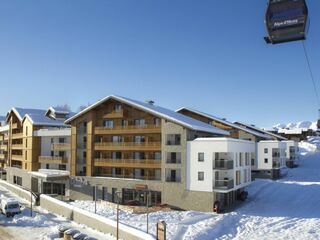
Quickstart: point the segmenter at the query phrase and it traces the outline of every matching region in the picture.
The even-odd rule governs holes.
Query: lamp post
[[[100,184],[96,184],[94,187],[94,193],[95,207],[95,213],[96,215],[97,205],[96,207],[97,199],[97,186],[102,185]]]
[[[151,199],[151,195],[150,197],[151,192],[149,190],[147,193],[147,232],[148,234],[149,224],[149,202]]]
[[[119,203],[121,191],[117,191],[116,193],[117,197],[117,228],[116,235],[116,239],[119,240]]]

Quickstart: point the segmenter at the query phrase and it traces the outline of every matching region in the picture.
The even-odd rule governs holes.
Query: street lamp
[[[151,199],[151,193],[149,190],[147,193],[147,232],[148,234],[149,224],[149,202]]]
[[[96,215],[97,206],[96,208],[97,196],[97,186],[98,186],[102,184],[96,184],[94,187],[94,193],[95,207],[95,213]]]
[[[119,203],[121,191],[116,191],[117,199],[117,226],[116,239],[119,240]]]

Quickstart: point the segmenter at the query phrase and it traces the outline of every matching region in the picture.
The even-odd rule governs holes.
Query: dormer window
[[[114,111],[117,112],[121,112],[122,110],[122,105],[118,103],[117,102],[114,106]]]

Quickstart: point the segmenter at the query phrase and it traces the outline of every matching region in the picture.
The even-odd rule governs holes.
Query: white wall
[[[286,157],[285,158],[286,147],[286,143],[284,142],[277,141],[271,140],[273,141],[261,141],[257,143],[257,170],[269,170],[273,169],[273,162],[272,149],[279,149],[280,155],[279,159],[280,161],[280,167],[285,167]],[[267,163],[265,163],[265,158],[269,159]],[[265,153],[265,149],[267,149],[267,153]]]
[[[213,192],[213,182],[215,178],[215,172],[219,172],[219,179],[224,180],[224,178],[233,179],[236,185],[236,171],[240,171],[240,184],[236,186],[233,190],[246,186],[251,183],[251,154],[256,152],[255,142],[236,139],[224,138],[200,138],[193,141],[189,141],[187,145],[187,190],[198,191]],[[215,153],[228,153],[230,160],[234,160],[233,164],[233,169],[227,170],[215,170],[213,162],[215,158]],[[245,152],[249,153],[249,160],[247,165],[240,166],[239,156],[241,151],[243,154],[245,164]],[[204,152],[204,162],[198,162],[198,153]],[[198,178],[198,172],[204,172],[204,180],[199,182]]]

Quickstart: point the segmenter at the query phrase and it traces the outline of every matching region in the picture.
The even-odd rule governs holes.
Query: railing
[[[71,150],[71,144],[69,143],[53,143],[51,146],[51,150],[54,151],[67,151]]]
[[[181,145],[181,141],[177,141],[169,140],[166,142],[166,145],[171,146],[177,146]]]
[[[97,158],[95,159],[94,160],[95,166],[107,166],[114,167],[112,166],[123,167],[128,167],[147,168],[161,168],[161,160],[147,159],[109,159]]]
[[[181,159],[167,159],[166,162],[168,164],[181,164]]]
[[[11,148],[14,149],[22,149],[23,148],[23,144],[12,144]]]
[[[99,143],[95,143],[95,150],[105,150],[110,149],[114,150],[119,149],[127,150],[134,149],[132,150],[148,149],[160,149],[161,147],[161,142],[103,142]]]
[[[275,168],[280,168],[281,166],[280,162],[276,161],[278,162],[273,162],[272,167]]]
[[[214,163],[214,169],[220,169],[224,170],[229,169],[233,169],[234,167],[234,161],[232,160],[215,160]]]
[[[125,179],[132,179],[143,180],[160,181],[161,179],[162,178],[158,178],[154,176],[134,176],[133,174],[129,175],[115,174],[105,174],[101,173],[103,174],[95,174],[95,176],[104,177],[118,178]]]
[[[181,182],[181,177],[177,176],[179,177],[176,176],[176,177],[167,176],[166,178],[166,182]]]
[[[54,156],[39,156],[39,161],[40,163],[51,164],[67,164],[68,162],[68,158],[64,157]]]
[[[12,139],[23,138],[23,133],[15,133],[13,134],[12,135]]]
[[[8,147],[7,145],[0,145],[0,150],[7,151]]]
[[[160,133],[161,131],[161,125],[149,124],[151,125],[137,125],[119,126],[113,126],[112,128],[104,127],[95,127],[95,134],[105,134],[124,133],[136,132],[138,133],[142,132],[143,133]]]
[[[5,154],[0,154],[0,160],[6,159],[5,158]]]
[[[9,138],[7,134],[6,137],[5,135],[3,140],[5,141],[8,141]]]
[[[4,140],[4,136],[0,136],[0,141],[3,141]]]
[[[213,188],[215,189],[226,190],[233,189],[234,187],[234,180],[232,179],[230,180],[214,180],[213,183]]]
[[[16,160],[21,161],[23,160],[23,156],[21,155],[13,155],[11,156],[12,160]]]

